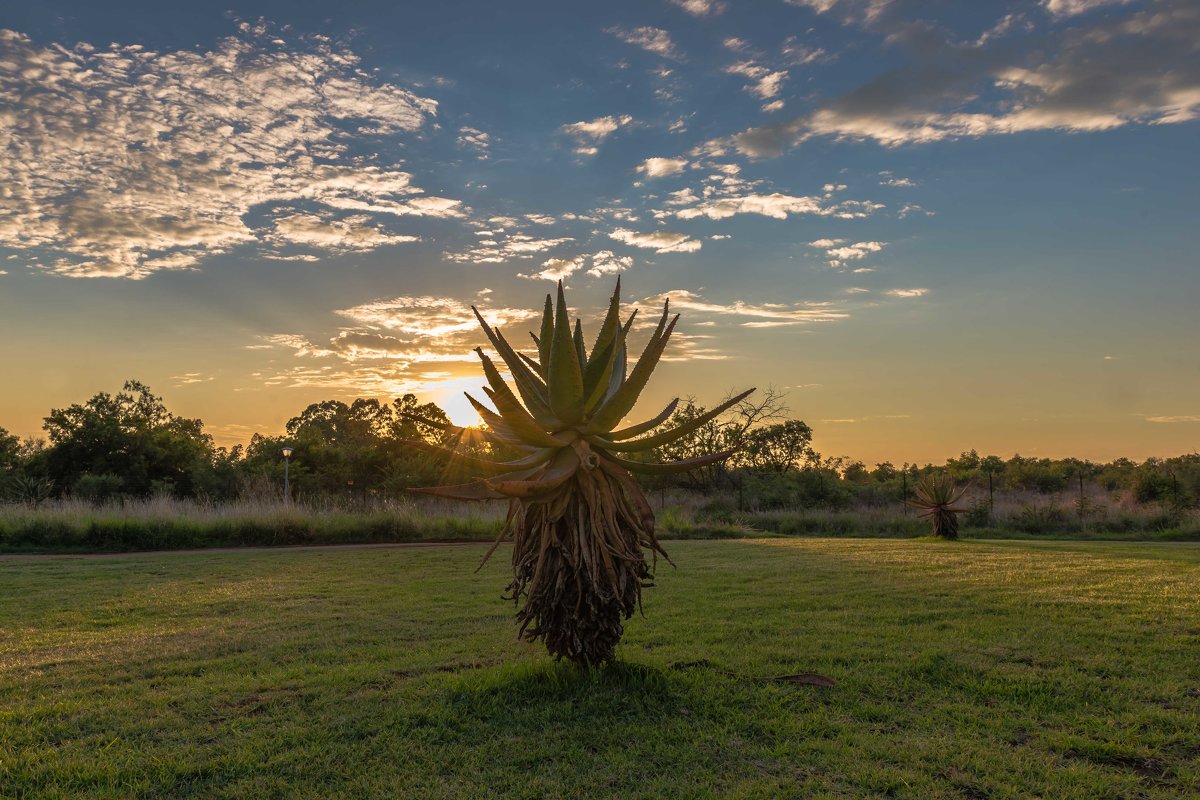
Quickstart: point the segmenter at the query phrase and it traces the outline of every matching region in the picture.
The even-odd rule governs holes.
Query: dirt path
[[[491,546],[489,541],[467,541],[463,542],[427,542],[381,543],[330,545],[296,545],[206,548],[167,550],[84,553],[0,554],[0,561],[11,560],[36,560],[69,558],[82,559],[100,559],[151,556],[246,553],[311,551],[315,550],[330,551],[381,549],[462,547]]]

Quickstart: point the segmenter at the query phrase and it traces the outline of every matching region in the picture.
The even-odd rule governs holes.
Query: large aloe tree
[[[542,639],[553,655],[591,666],[611,659],[623,631],[622,623],[639,607],[642,587],[649,585],[658,555],[667,556],[656,539],[654,513],[631,472],[656,474],[682,472],[727,459],[731,450],[678,462],[653,464],[637,458],[690,433],[747,396],[753,388],[679,427],[651,434],[674,412],[678,398],[651,420],[618,428],[634,406],[663,353],[679,318],[669,316],[669,301],[636,366],[627,370],[627,339],[636,311],[621,321],[619,278],[606,315],[589,352],[578,318],[572,325],[561,281],[555,302],[547,294],[540,332],[532,335],[537,351],[531,355],[519,352],[475,310],[486,337],[502,360],[516,388],[514,393],[488,355],[477,349],[488,384],[483,390],[493,408],[468,395],[486,426],[480,433],[443,425],[449,433],[466,438],[479,435],[497,451],[516,454],[507,460],[491,461],[413,441],[412,445],[441,452],[479,478],[469,483],[416,490],[443,497],[462,499],[509,499],[509,512],[500,540],[512,536],[514,577],[508,589],[518,606],[519,635],[528,640]]]

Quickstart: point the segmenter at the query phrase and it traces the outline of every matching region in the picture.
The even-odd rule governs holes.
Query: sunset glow
[[[351,3],[334,13],[285,3],[244,9],[205,2],[144,8],[134,18],[92,3],[48,2],[9,7],[0,29],[0,311],[6,391],[0,397],[0,425],[20,436],[39,436],[46,413],[139,378],[227,445],[279,430],[313,401],[413,394],[441,405],[458,425],[480,424],[463,393],[481,386],[474,347],[485,344],[471,307],[525,348],[547,292],[562,279],[591,331],[618,275],[643,324],[665,297],[683,317],[644,407],[661,408],[672,384],[691,386],[709,406],[738,386],[773,386],[786,394],[791,415],[810,423],[820,452],[870,461],[937,461],[964,450],[1104,459],[1185,453],[1200,447],[1198,212],[1200,208],[1200,7],[1186,0],[1049,0],[983,4],[795,0],[505,4],[468,0],[441,4]]]

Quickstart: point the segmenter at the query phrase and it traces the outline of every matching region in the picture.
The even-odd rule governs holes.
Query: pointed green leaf
[[[412,493],[418,493],[430,495],[446,499],[469,500],[506,499],[504,495],[489,488],[481,481],[449,486],[421,487],[411,487],[405,490]]]
[[[576,318],[573,336],[573,340],[575,347],[578,361],[580,365],[581,371],[586,368],[587,358],[581,324],[581,320]]]
[[[552,429],[560,426],[560,422],[550,409],[546,384],[542,380],[509,344],[500,330],[496,330],[497,351],[508,366],[521,397],[531,415],[543,425]]]
[[[507,462],[495,462],[464,454],[457,451],[417,440],[399,440],[400,444],[427,452],[440,457],[447,458],[455,465],[469,469],[477,474],[493,476],[510,472],[517,469],[537,466],[550,460],[556,450],[549,448],[542,448],[520,459]]]
[[[553,340],[551,344],[548,375],[549,381],[549,405],[555,416],[568,425],[579,422],[582,417],[582,371],[573,339],[563,286],[559,281]]]
[[[499,374],[494,365],[481,348],[476,348],[491,390],[485,389],[496,408],[512,430],[518,434],[526,444],[538,446],[556,447],[562,444],[552,437],[528,412],[520,403]]]
[[[544,381],[545,377],[540,364],[523,353],[518,351],[517,354],[534,373],[536,376]]]
[[[512,427],[498,414],[485,406],[465,391],[464,394],[490,430],[485,432],[491,434],[502,443],[508,445],[530,447]]]
[[[653,418],[644,422],[607,434],[607,438],[613,441],[628,439],[649,431],[666,421],[674,411],[679,402],[679,398],[674,398],[663,411]]]
[[[547,293],[545,303],[540,332],[540,337],[535,337],[539,350],[539,359],[544,371],[548,370],[550,358],[550,350],[553,339],[554,329],[554,313],[551,295]]]
[[[693,419],[674,428],[649,437],[632,441],[608,441],[600,446],[613,451],[624,452],[644,452],[671,443],[696,430],[717,417],[722,413],[751,394],[756,390],[752,388],[726,401],[715,408]]]
[[[628,353],[627,348],[628,334],[639,310],[635,309],[625,323],[619,330],[617,336],[616,348],[612,365],[607,378],[607,385],[601,392],[598,386],[588,395],[587,410],[588,415],[594,415],[599,408],[618,391],[627,378],[627,369]],[[599,386],[605,386],[603,382]]]
[[[489,489],[513,498],[530,498],[558,488],[575,474],[579,467],[579,460],[572,448],[563,448],[557,454],[545,472],[527,480],[513,480],[485,479],[485,483]]]
[[[544,425],[551,427],[557,427],[557,421],[549,409],[546,388],[539,378],[521,360],[499,330],[495,330],[487,324],[476,307],[472,305],[472,310],[489,340],[508,367],[529,412]]]
[[[610,299],[610,305],[592,348],[590,358],[594,359],[598,353],[602,352],[615,340],[617,330],[620,326],[620,291],[621,285],[620,276],[618,275],[614,292]]]
[[[603,434],[610,430],[627,414],[631,411],[654,370],[662,354],[679,317],[676,315],[664,330],[662,322],[644,351],[633,371],[617,390],[596,412],[588,426],[588,432]],[[664,310],[664,320],[668,311]]]
[[[593,354],[593,358],[584,376],[585,400],[585,409],[593,409],[599,405],[610,388],[615,369],[624,370],[623,355],[625,348],[625,337],[622,328],[617,328],[615,337],[600,355]]]
[[[624,459],[601,450],[600,455],[615,464],[633,472],[645,474],[673,474],[686,472],[723,461],[733,455],[733,449],[681,461],[662,463],[646,463]]]

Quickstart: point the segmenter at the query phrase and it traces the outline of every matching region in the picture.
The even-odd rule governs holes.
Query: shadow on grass
[[[535,704],[568,704],[581,711],[590,711],[600,714],[616,711],[637,709],[662,712],[676,706],[686,689],[686,682],[670,670],[620,660],[601,667],[586,668],[569,662],[537,661],[501,665],[496,667],[456,673],[449,683],[449,702],[466,710],[518,708],[526,709]]]

